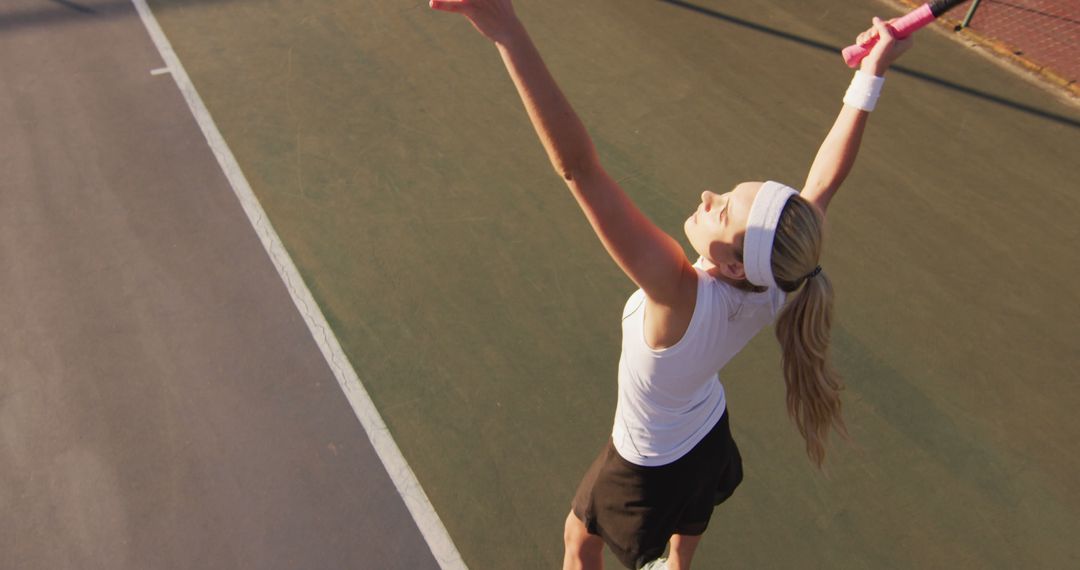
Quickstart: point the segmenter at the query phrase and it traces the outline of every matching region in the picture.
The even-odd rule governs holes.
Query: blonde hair
[[[786,386],[787,411],[804,439],[808,456],[819,469],[823,466],[830,427],[847,439],[849,437],[842,416],[840,393],[844,388],[842,380],[831,364],[829,350],[832,315],[833,293],[830,281],[824,272],[808,278],[818,265],[822,249],[824,218],[817,208],[798,195],[789,199],[780,216],[771,253],[771,268],[778,287],[789,294],[787,302],[778,317],[775,327],[776,336],[782,349],[782,362]]]

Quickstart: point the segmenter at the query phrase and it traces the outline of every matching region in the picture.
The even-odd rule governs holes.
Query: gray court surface
[[[433,559],[239,205],[171,77],[149,73],[163,63],[129,2],[6,0],[0,8],[0,328],[0,569],[437,568]]]

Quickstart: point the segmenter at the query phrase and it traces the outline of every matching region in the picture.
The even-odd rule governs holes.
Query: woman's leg
[[[667,565],[668,570],[689,570],[691,560],[697,546],[701,539],[701,535],[686,535],[674,534],[669,542],[670,547]]]
[[[603,566],[603,551],[604,543],[600,537],[589,534],[583,522],[571,511],[566,520],[564,530],[564,544],[565,550],[563,570],[601,570]]]

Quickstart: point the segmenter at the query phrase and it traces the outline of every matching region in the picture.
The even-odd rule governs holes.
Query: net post
[[[981,0],[973,0],[973,1],[966,14],[958,29],[962,29],[968,27],[973,16],[980,3]]]

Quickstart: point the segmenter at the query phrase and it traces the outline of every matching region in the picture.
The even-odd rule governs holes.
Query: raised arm
[[[624,273],[658,303],[675,302],[684,278],[694,274],[679,244],[650,221],[632,202],[625,193],[600,165],[595,148],[585,128],[554,80],[524,27],[515,15],[509,0],[431,0],[431,8],[465,15],[480,32],[495,43],[526,110],[555,170],[565,181],[605,248]]]
[[[814,160],[803,188],[801,195],[825,213],[832,197],[850,172],[855,160],[870,112],[845,102],[836,120],[822,144]],[[911,37],[897,41],[888,25],[875,17],[873,27],[858,36],[858,43],[863,44],[875,38],[881,38],[861,64],[860,73],[882,78],[889,67],[912,43]]]

